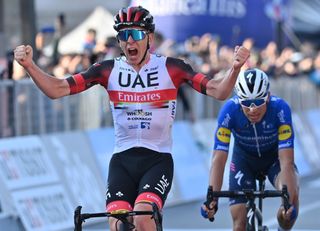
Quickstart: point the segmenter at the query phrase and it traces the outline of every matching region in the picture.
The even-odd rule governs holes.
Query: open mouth
[[[136,56],[138,54],[138,50],[135,48],[129,48],[128,51],[129,55],[132,56]]]

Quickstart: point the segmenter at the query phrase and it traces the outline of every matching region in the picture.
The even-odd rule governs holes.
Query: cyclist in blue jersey
[[[24,67],[35,83],[46,95],[53,99],[82,92],[96,85],[100,85],[105,89],[109,96],[115,131],[115,145],[114,152],[109,164],[108,181],[108,188],[106,194],[106,210],[110,212],[139,210],[152,210],[151,203],[155,203],[161,211],[172,185],[173,173],[172,144],[171,130],[176,111],[177,95],[178,90],[182,84],[187,84],[198,92],[220,100],[226,99],[231,92],[241,68],[248,58],[250,54],[249,50],[241,46],[236,46],[234,52],[234,61],[226,77],[221,79],[214,78],[194,71],[191,66],[180,59],[152,54],[149,50],[154,38],[155,25],[152,16],[149,11],[142,7],[132,6],[120,9],[114,18],[115,23],[113,27],[117,32],[117,39],[123,52],[122,56],[96,63],[88,69],[64,79],[59,79],[44,72],[32,61],[33,51],[31,46],[20,45],[15,50],[15,59]],[[136,216],[133,221],[138,231],[148,231],[155,230],[154,221],[148,216]],[[109,218],[110,230],[115,231],[119,223],[115,218]]]
[[[272,185],[276,188],[280,190],[284,184],[288,186],[289,199],[291,206],[286,213],[284,208],[281,204],[277,215],[279,226],[279,230],[290,230],[294,224],[298,214],[299,206],[299,191],[297,169],[294,163],[294,134],[291,115],[291,110],[288,104],[282,99],[270,94],[269,89],[269,81],[267,75],[262,71],[258,69],[250,69],[245,71],[240,72],[235,87],[235,91],[236,95],[227,101],[220,111],[218,118],[218,124],[215,133],[214,149],[210,175],[209,185],[212,186],[214,191],[220,191],[223,183],[224,170],[228,156],[231,133],[234,139],[234,144],[229,172],[229,190],[256,189],[256,177],[261,173],[267,176]],[[230,198],[230,209],[233,221],[233,230],[245,230],[246,222],[246,200]],[[207,213],[208,218],[212,218],[216,212],[217,200],[213,200],[209,209],[203,204],[202,209]]]

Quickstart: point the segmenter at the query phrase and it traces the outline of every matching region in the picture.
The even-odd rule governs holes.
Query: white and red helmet
[[[153,21],[153,17],[148,10],[140,6],[131,6],[129,7],[120,9],[117,15],[114,16],[114,22],[115,22],[114,26],[113,26],[116,31],[119,31],[124,28],[137,26],[142,28],[149,32],[153,33],[155,29],[155,25]]]

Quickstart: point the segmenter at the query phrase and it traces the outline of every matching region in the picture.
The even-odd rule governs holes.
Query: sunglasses
[[[241,100],[240,103],[243,107],[250,108],[254,106],[257,107],[259,107],[265,104],[266,102],[266,98],[260,98],[258,99],[253,99],[245,100]]]
[[[128,41],[129,37],[131,36],[134,41],[136,41],[143,40],[146,36],[147,33],[146,32],[142,30],[132,29],[128,29],[126,30],[122,30],[118,32],[117,38],[122,41]]]

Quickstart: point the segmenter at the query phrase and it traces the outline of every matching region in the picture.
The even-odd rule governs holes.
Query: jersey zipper
[[[255,135],[256,145],[259,157],[261,157],[261,154],[258,140],[258,136],[255,124],[256,123],[252,123],[252,124],[254,131]]]
[[[139,128],[138,130],[137,128],[137,141],[139,145],[141,145],[142,131],[141,122],[143,121],[140,121]],[[149,58],[149,61],[143,65],[139,71],[138,73],[136,70],[136,74],[139,75],[140,75],[140,73],[146,69],[147,68],[145,68],[150,60]],[[137,105],[136,103],[136,109],[140,110],[138,111],[142,110],[142,103],[138,103]],[[141,90],[137,91],[138,92],[144,92],[144,89],[139,89]]]
[[[140,121],[138,126],[137,133],[137,142],[140,147],[141,144],[141,136],[142,130],[141,125],[141,121]],[[137,106],[136,107],[137,111],[140,111],[141,109],[141,104],[139,103],[135,105]],[[140,116],[139,114],[138,116]]]
[[[141,122],[142,121],[138,120],[139,122],[138,128],[139,127],[137,130],[137,142],[139,146],[141,145],[141,141],[142,131]],[[136,108],[138,112],[139,111],[138,117],[140,117],[140,111],[142,107],[141,106],[141,102],[140,102],[136,104]],[[140,93],[142,91],[140,90],[138,91],[136,91]],[[138,71],[137,75],[140,75]]]

